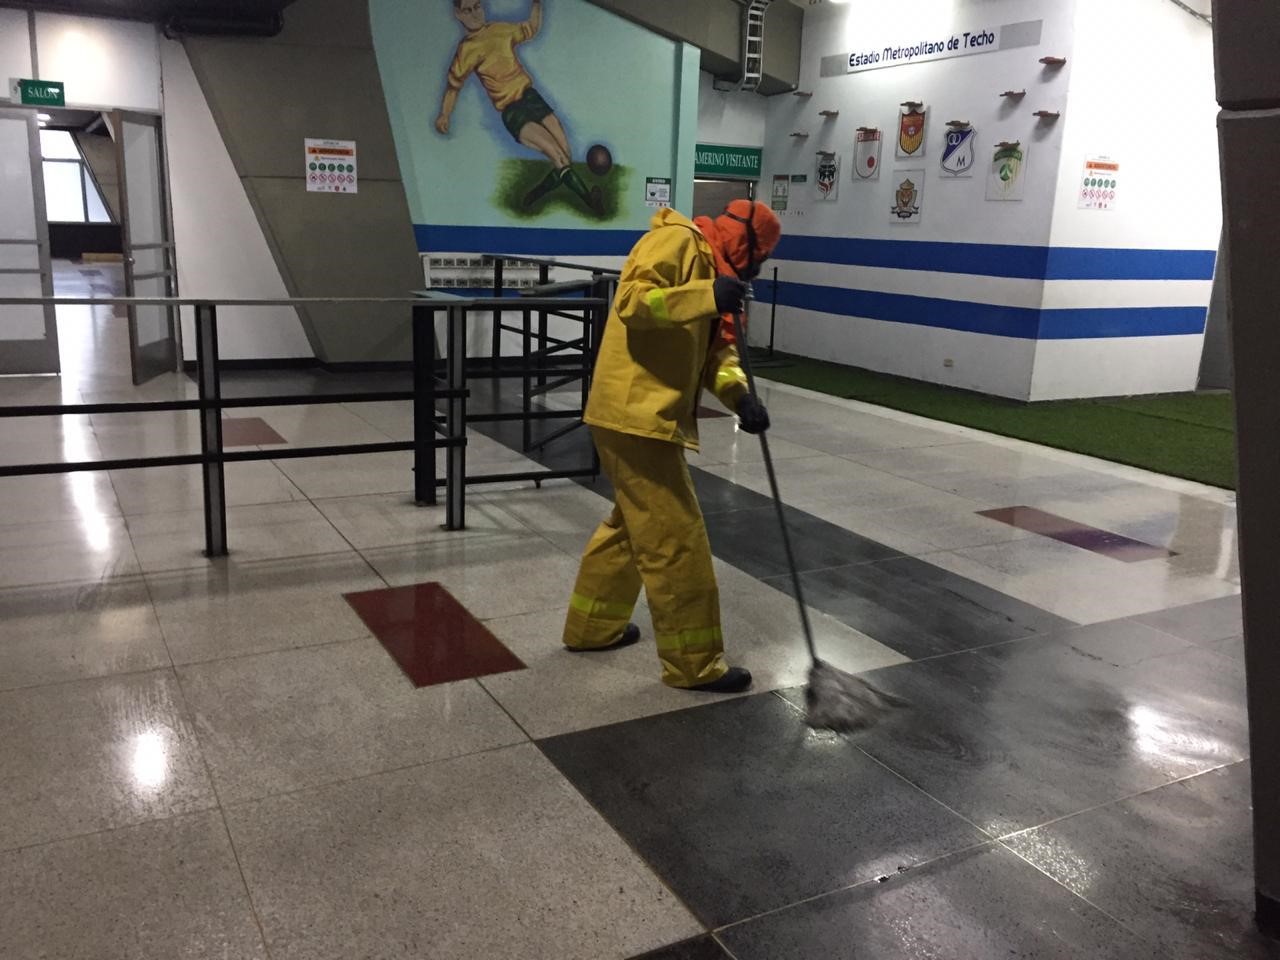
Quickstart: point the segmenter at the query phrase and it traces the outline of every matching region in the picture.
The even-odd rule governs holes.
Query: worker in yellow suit
[[[611,649],[636,642],[640,632],[630,621],[642,584],[647,593],[664,682],[672,687],[718,692],[738,692],[751,686],[751,673],[740,667],[729,667],[724,657],[718,593],[706,530],[685,459],[685,450],[698,448],[697,409],[704,388],[737,414],[742,429],[757,434],[769,426],[767,411],[748,390],[734,340],[732,318],[742,307],[748,286],[781,237],[780,221],[766,205],[738,199],[719,217],[690,220],[670,208],[659,211],[623,267],[614,305],[605,327],[584,420],[590,426],[603,469],[615,489],[615,506],[585,549],[567,617],[563,644],[575,651]]]

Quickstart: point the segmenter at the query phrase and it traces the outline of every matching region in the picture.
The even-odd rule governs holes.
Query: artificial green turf
[[[758,370],[761,377],[840,397],[859,400],[923,416],[1230,489],[1235,487],[1234,421],[1231,396],[1224,393],[1195,393],[1111,399],[1024,403],[896,377],[809,358],[778,354],[779,363]]]

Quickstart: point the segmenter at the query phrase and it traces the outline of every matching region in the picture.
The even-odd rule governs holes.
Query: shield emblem
[[[857,178],[865,180],[876,180],[879,176],[880,158],[882,138],[880,130],[862,129],[857,131],[855,145],[855,171]]]
[[[818,200],[835,201],[838,196],[839,166],[839,156],[834,154],[819,154],[816,176],[816,187]]]
[[[901,115],[898,143],[898,156],[903,157],[910,157],[923,155],[923,150],[926,116],[926,112],[922,109],[911,108],[908,112]]]
[[[941,160],[941,166],[944,172],[954,177],[971,176],[975,160],[975,132],[973,128],[964,128],[960,129],[948,129],[946,136],[946,143]]]
[[[1026,161],[1025,148],[1018,144],[1003,143],[999,145],[993,154],[992,163],[988,177],[987,200],[1022,200],[1024,181],[1023,175]]]
[[[894,196],[896,203],[890,210],[897,222],[918,220],[920,209],[920,183],[918,179],[924,171],[910,171],[903,175],[900,171],[899,175],[904,177],[895,189]]]

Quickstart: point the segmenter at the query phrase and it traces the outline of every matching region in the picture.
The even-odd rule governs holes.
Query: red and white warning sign
[[[1120,163],[1109,157],[1099,156],[1086,159],[1078,197],[1078,209],[1112,210],[1116,205],[1119,188]]]
[[[358,193],[358,178],[356,141],[306,138],[304,142],[305,152],[305,172],[308,192],[345,193]]]

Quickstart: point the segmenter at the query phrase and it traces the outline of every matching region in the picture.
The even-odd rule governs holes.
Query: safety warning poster
[[[358,192],[357,154],[355,141],[304,138],[306,184],[308,192],[345,193],[353,194]]]
[[[1119,186],[1120,164],[1109,157],[1099,156],[1086,159],[1079,189],[1078,209],[1108,210],[1114,208],[1117,201]]]

